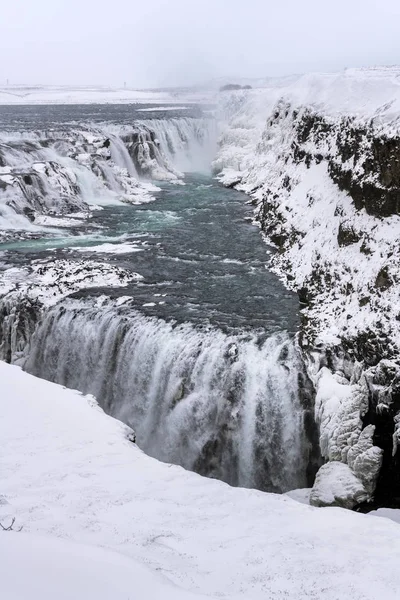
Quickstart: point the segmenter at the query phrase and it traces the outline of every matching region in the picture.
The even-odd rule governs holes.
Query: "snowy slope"
[[[16,579],[17,564],[28,565],[24,575],[35,577],[36,590],[43,586],[43,562],[54,558],[56,573],[61,571],[60,562],[69,566],[68,585],[72,591],[81,583],[97,590],[104,581],[119,599],[127,589],[127,572],[131,569],[132,598],[156,598],[160,586],[164,586],[165,598],[169,598],[172,591],[165,580],[183,590],[215,598],[344,600],[397,599],[400,582],[400,529],[396,523],[335,508],[318,509],[298,503],[288,497],[229,487],[221,482],[205,479],[176,466],[160,463],[144,455],[129,439],[132,434],[127,427],[105,415],[91,398],[30,376],[14,366],[0,363],[0,378],[2,382],[0,432],[2,443],[0,521],[6,525],[15,516],[17,525],[24,528],[22,534],[1,532],[1,549],[10,548],[7,560],[0,561],[1,581],[15,590],[23,590],[23,583],[12,585],[10,569]],[[84,593],[73,598],[108,597],[89,593]],[[69,541],[39,540],[38,534]],[[48,581],[48,592],[56,585],[52,575]],[[84,573],[78,563],[85,556]],[[173,597],[192,597],[183,592]],[[71,542],[79,543],[79,548],[72,549]],[[25,597],[21,593],[6,600]],[[30,596],[36,600],[50,596]],[[105,548],[96,550],[86,546]]]

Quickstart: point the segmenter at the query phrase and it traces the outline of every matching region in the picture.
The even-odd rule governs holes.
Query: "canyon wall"
[[[254,219],[260,226],[267,241],[276,247],[269,264],[290,288],[297,291],[302,305],[302,327],[300,342],[316,392],[316,417],[320,432],[320,447],[327,464],[321,468],[311,497],[315,504],[341,504],[352,507],[374,498],[377,503],[400,505],[400,463],[397,447],[400,437],[400,378],[399,357],[400,325],[400,94],[399,71],[394,69],[348,71],[339,75],[308,75],[287,83],[278,81],[269,88],[235,92],[221,97],[219,150],[213,166],[223,184],[247,192],[254,207]]]

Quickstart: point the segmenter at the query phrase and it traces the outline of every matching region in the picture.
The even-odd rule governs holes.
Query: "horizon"
[[[340,69],[314,71],[294,72],[281,75],[271,75],[267,74],[250,77],[245,75],[222,75],[209,79],[190,84],[182,84],[159,86],[148,86],[142,87],[126,84],[126,82],[112,84],[112,83],[89,82],[85,83],[52,83],[36,81],[36,82],[0,82],[0,89],[11,88],[24,88],[28,89],[43,88],[53,88],[80,89],[84,90],[89,88],[100,89],[136,91],[164,91],[186,89],[209,89],[206,87],[214,83],[218,83],[223,84],[227,83],[260,82],[271,79],[285,79],[297,77],[299,78],[306,75],[342,74],[350,70],[360,71],[365,70],[388,70],[398,68],[400,69],[400,60],[398,63],[388,64],[368,64],[356,66],[350,65],[344,67]]]

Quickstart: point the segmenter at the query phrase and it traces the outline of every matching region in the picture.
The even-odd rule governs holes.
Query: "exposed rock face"
[[[400,337],[400,249],[399,245],[400,213],[400,92],[384,80],[385,75],[356,74],[305,79],[286,90],[282,85],[255,93],[224,95],[222,113],[225,123],[221,129],[220,150],[214,165],[221,180],[251,195],[255,208],[255,219],[259,222],[267,240],[279,249],[271,258],[270,265],[286,282],[289,288],[297,290],[302,308],[302,327],[300,339],[309,367],[309,374],[317,390],[315,410],[320,429],[321,452],[326,461],[341,462],[360,483],[366,500],[400,506],[400,467],[397,448],[400,408],[397,392]],[[345,502],[354,506],[361,497],[358,492]]]
[[[339,126],[339,131],[336,137],[338,159],[331,161],[329,165],[331,177],[338,185],[342,189],[348,192],[352,198],[357,209],[365,208],[368,214],[376,216],[386,217],[400,212],[400,141],[397,137],[392,138],[388,135],[377,130],[372,120],[364,126],[357,125],[354,119],[346,118]]]

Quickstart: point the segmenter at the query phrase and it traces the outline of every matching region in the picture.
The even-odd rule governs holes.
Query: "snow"
[[[384,518],[386,518],[396,523],[400,524],[400,509],[382,508],[378,509],[370,512],[369,515]]]
[[[332,461],[323,465],[319,470],[309,498],[311,506],[339,506],[350,509],[358,504],[368,500],[368,494],[362,482],[358,479],[347,465],[341,462]]]
[[[358,438],[362,428],[361,415],[366,413],[365,397],[358,384],[349,385],[348,381],[342,376],[334,374],[326,367],[322,367],[316,376],[316,388],[315,413],[317,421],[320,425],[320,446],[322,456],[330,460],[339,460],[347,458],[344,454],[355,442]]]
[[[143,279],[140,274],[110,264],[87,260],[70,261],[63,259],[59,259],[51,261],[33,261],[30,267],[6,269],[0,276],[0,295],[7,294],[11,292],[18,298],[26,298],[38,300],[44,305],[51,306],[57,303],[60,299],[69,295],[78,290],[101,287],[124,287],[134,280]],[[13,301],[11,293],[9,301]]]
[[[310,500],[311,488],[302,488],[293,490],[290,491],[285,493],[285,495],[300,503],[308,505],[310,504]]]
[[[40,226],[51,227],[63,228],[67,228],[78,227],[86,224],[81,219],[73,218],[66,218],[54,217],[47,215],[37,215],[35,218],[35,224]]]
[[[93,399],[28,375],[15,366],[0,363],[0,378],[2,382],[0,432],[2,443],[0,520],[7,525],[14,516],[17,526],[23,526],[22,534],[2,532],[2,592],[5,583],[25,598],[24,578],[32,575],[39,591],[43,589],[44,565],[53,565],[47,572],[48,596],[27,594],[34,600],[50,597],[59,575],[74,598],[155,597],[164,586],[165,597],[191,597],[188,592],[213,598],[301,600],[342,600],[397,599],[400,582],[400,537],[397,525],[386,519],[379,519],[336,508],[318,509],[293,501],[289,497],[230,487],[219,481],[206,479],[175,466],[161,463],[145,455],[129,439],[130,429],[101,412]],[[86,595],[72,593],[80,586]],[[86,593],[87,587],[96,590],[96,594]],[[132,597],[126,594],[130,580]],[[62,599],[61,584],[56,595]],[[60,565],[68,565],[62,574]],[[116,593],[106,596],[106,589]]]
[[[178,106],[175,105],[171,106],[159,106],[144,108],[137,109],[138,112],[154,112],[167,111],[184,110],[188,110],[191,108],[188,106]]]
[[[141,252],[145,249],[137,247],[137,244],[127,243],[122,243],[118,244],[114,243],[104,243],[104,244],[82,247],[74,247],[73,250],[81,252],[90,252],[112,254],[126,254],[138,252]]]
[[[172,102],[176,101],[168,92],[146,91],[123,88],[123,89],[103,87],[98,86],[88,87],[56,86],[37,86],[33,87],[25,86],[6,86],[0,88],[0,104],[6,105],[15,104],[26,104],[30,105],[43,104],[131,104],[156,103],[161,102],[165,103]]]
[[[186,600],[203,597],[193,595],[170,584],[167,579],[145,568],[136,562],[121,555],[99,548],[76,544],[63,540],[48,537],[15,533],[0,534],[0,553],[2,557],[0,564],[0,571],[2,595],[7,600],[63,600],[86,600],[90,599],[103,600],[132,600],[146,598],[154,600]]]

